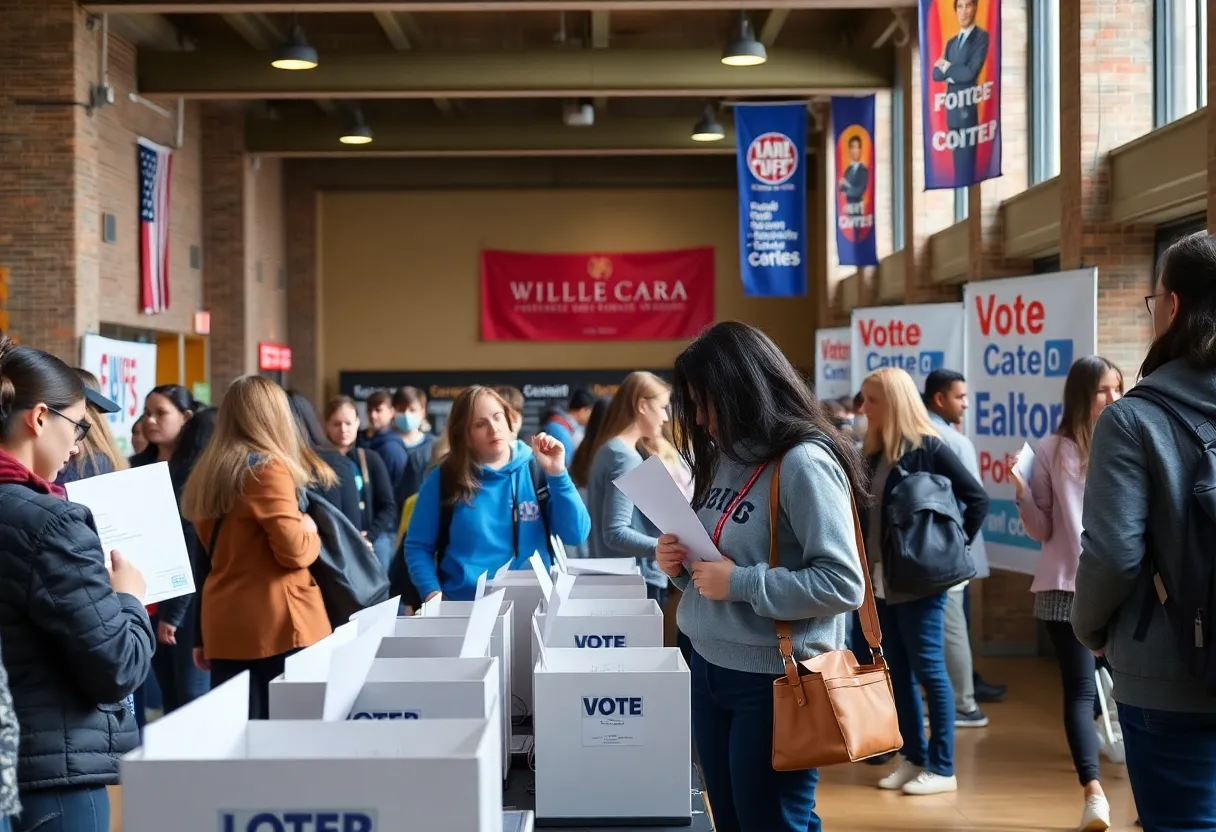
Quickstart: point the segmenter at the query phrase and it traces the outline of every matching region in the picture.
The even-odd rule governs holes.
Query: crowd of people
[[[363,426],[355,401],[339,395],[318,412],[306,397],[257,375],[235,380],[214,410],[173,384],[148,394],[129,460],[119,454],[95,378],[42,351],[0,342],[0,831],[101,832],[110,828],[106,786],[117,782],[119,757],[138,746],[152,685],[169,712],[242,672],[250,673],[250,717],[267,718],[267,689],[288,656],[331,633],[331,615],[311,570],[327,540],[300,495],[322,502],[399,585],[410,606],[434,597],[471,600],[480,574],[528,567],[533,551],[550,560],[555,537],[572,556],[636,558],[650,597],[674,611],[691,672],[693,737],[719,832],[817,831],[816,772],[773,769],[773,679],[785,673],[777,626],[787,626],[794,659],[850,648],[860,666],[885,661],[903,745],[874,785],[915,797],[956,791],[954,731],[988,724],[978,704],[1005,694],[974,674],[968,635],[967,583],[988,575],[981,537],[988,506],[972,445],[959,429],[967,403],[966,378],[951,369],[934,371],[920,391],[906,371],[886,368],[867,375],[855,400],[825,403],[764,332],[728,321],[708,328],[676,358],[670,383],[648,372],[630,372],[610,399],[576,390],[567,407],[546,411],[536,434],[523,437],[523,396],[514,388],[477,385],[461,391],[440,431],[429,424],[424,394],[410,387],[369,397]],[[1196,234],[1167,250],[1149,307],[1156,333],[1135,388],[1127,392],[1121,370],[1100,355],[1078,359],[1067,373],[1060,426],[1034,448],[1034,459],[1008,464],[1022,524],[1043,549],[1030,591],[1060,668],[1064,731],[1081,788],[1082,830],[1108,829],[1111,811],[1102,789],[1096,716],[1099,667],[1112,674],[1129,776],[1145,829],[1216,829],[1216,692],[1208,659],[1212,566],[1208,494],[1216,487],[1211,451],[1216,415],[1216,240]],[[125,468],[167,463],[198,592],[145,608],[146,581],[120,551],[104,552],[89,510],[66,499],[63,484]],[[680,541],[656,528],[612,483],[652,455],[661,459],[724,556],[716,562],[689,561]],[[857,540],[863,540],[884,640],[880,656],[862,639],[857,614],[867,589]]]

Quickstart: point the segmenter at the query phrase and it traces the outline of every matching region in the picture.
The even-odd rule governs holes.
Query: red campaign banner
[[[481,257],[481,340],[580,341],[609,340],[675,340],[692,338],[713,321],[715,268],[713,247],[654,252],[620,253],[551,254],[483,250]]]

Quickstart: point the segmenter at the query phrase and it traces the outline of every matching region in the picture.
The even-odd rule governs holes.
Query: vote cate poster
[[[839,265],[844,266],[878,266],[878,260],[875,237],[875,153],[874,149],[875,95],[861,97],[832,97],[831,102],[831,123],[833,136],[836,182],[836,240]]]
[[[120,411],[108,416],[109,426],[121,451],[126,455],[132,454],[131,441],[132,426],[142,413],[146,396],[156,386],[157,362],[157,345],[111,339],[96,335],[86,335],[82,337],[81,366],[97,377],[101,394],[119,405]]]
[[[745,295],[763,297],[805,296],[807,286],[806,219],[807,202],[805,156],[808,114],[806,102],[801,103],[752,105],[741,103],[734,107],[736,133],[740,238],[741,275]]]
[[[1000,130],[1001,0],[919,0],[925,167],[925,190],[948,189],[967,186],[1002,175],[1002,146]]]

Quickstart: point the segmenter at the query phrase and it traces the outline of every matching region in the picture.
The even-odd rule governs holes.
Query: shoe
[[[980,709],[976,708],[969,712],[957,710],[955,716],[955,728],[979,728],[986,727],[989,723],[989,719]]]
[[[985,681],[977,674],[974,675],[974,692],[975,698],[978,703],[996,703],[1001,701],[1007,696],[1007,686],[1003,684],[992,684]]]
[[[1086,799],[1081,822],[1079,828],[1080,832],[1104,832],[1110,828],[1110,808],[1107,800],[1104,796],[1096,795]]]
[[[921,796],[942,794],[957,791],[958,786],[956,777],[939,775],[922,769],[916,777],[903,785],[902,790],[905,795]]]
[[[896,791],[901,789],[910,782],[925,773],[923,768],[913,764],[908,759],[902,759],[899,765],[894,771],[883,778],[877,784],[880,789]]]

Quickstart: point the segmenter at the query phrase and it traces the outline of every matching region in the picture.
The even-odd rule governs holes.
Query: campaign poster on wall
[[[1094,268],[1052,274],[968,283],[964,291],[967,361],[965,372],[971,404],[966,414],[966,429],[977,450],[982,481],[990,497],[989,512],[983,531],[991,567],[1033,574],[1041,546],[1026,536],[1020,521],[1007,468],[1026,443],[1034,450],[1039,441],[1056,430],[1062,417],[1064,384],[1071,364],[1077,359],[1097,353],[1097,273]]]
[[[854,309],[852,315],[851,338],[851,382],[854,392],[859,390],[866,375],[885,366],[907,370],[919,389],[923,390],[925,376],[938,368],[957,369],[963,367],[963,305],[959,303],[939,303]]]
[[[860,97],[832,97],[831,102],[831,122],[834,139],[836,183],[836,238],[839,266],[878,266],[875,230],[875,153],[874,149],[875,95]]]
[[[572,341],[619,340],[669,340],[693,338],[713,321],[715,264],[712,246],[668,251],[562,254],[484,250],[481,254],[481,340]]]
[[[81,366],[98,377],[101,394],[118,404],[121,410],[108,416],[109,426],[121,451],[126,455],[132,455],[131,438],[132,426],[142,413],[146,396],[156,385],[157,348],[155,343],[140,343],[107,338],[97,335],[86,335],[82,337]]]
[[[851,383],[850,348],[850,328],[846,327],[819,329],[816,333],[815,372],[813,385],[816,396],[822,400],[837,399],[847,396],[852,397],[856,392]]]
[[[805,295],[807,283],[806,222],[806,142],[808,113],[806,103],[752,105],[742,101],[734,106],[738,184],[741,272],[745,296],[788,297]]]
[[[1002,175],[1001,102],[1001,0],[919,0],[919,16],[924,136],[925,190],[964,187]]]

